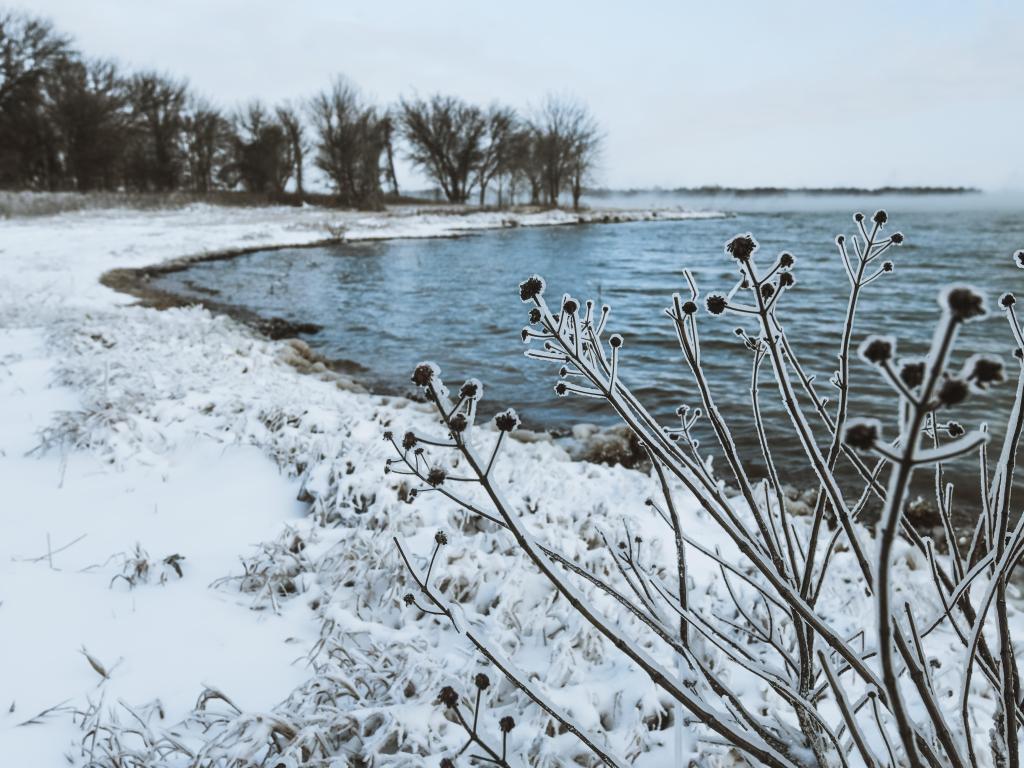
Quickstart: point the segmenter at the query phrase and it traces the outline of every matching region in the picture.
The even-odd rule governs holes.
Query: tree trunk
[[[395,172],[393,157],[393,150],[390,130],[385,144],[387,163],[387,169],[393,195],[399,198],[399,189]]]

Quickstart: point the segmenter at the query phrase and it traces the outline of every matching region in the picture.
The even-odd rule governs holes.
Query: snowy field
[[[346,214],[306,209],[218,209],[196,206],[172,212],[89,212],[0,222],[0,487],[0,763],[5,765],[246,766],[280,752],[271,765],[293,766],[326,745],[339,756],[324,765],[437,766],[444,749],[461,747],[462,733],[434,702],[442,685],[470,694],[476,672],[489,674],[491,703],[481,716],[495,734],[499,716],[514,715],[513,751],[541,765],[566,765],[584,750],[570,733],[546,735],[547,719],[445,624],[402,603],[409,589],[391,538],[397,536],[416,554],[428,554],[439,529],[449,537],[440,565],[469,620],[475,621],[586,727],[605,734],[615,751],[637,766],[664,766],[675,747],[666,697],[566,608],[502,533],[474,522],[435,495],[408,504],[399,478],[384,475],[384,430],[434,429],[424,406],[355,391],[329,374],[300,375],[304,346],[263,340],[235,321],[196,308],[159,311],[137,307],[98,283],[102,272],[238,248],[317,242],[325,239],[442,236],[482,227],[574,223],[570,214]],[[498,475],[538,535],[564,543],[566,554],[587,562],[599,557],[598,531],[615,531],[625,517],[656,561],[664,528],[644,500],[656,492],[656,480],[638,471],[573,461],[561,446],[543,441],[510,443]],[[837,586],[822,602],[844,634],[872,625],[870,602]],[[715,610],[715,566],[694,558],[694,601]],[[691,503],[683,507],[692,537],[715,544],[720,537]],[[928,568],[904,550],[897,563],[905,590]],[[735,682],[757,708],[769,696],[753,678]],[[699,743],[681,732],[683,750],[699,760]]]

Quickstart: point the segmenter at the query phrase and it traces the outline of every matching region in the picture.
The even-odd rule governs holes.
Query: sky
[[[569,94],[587,103],[605,132],[597,184],[615,188],[698,186],[810,186],[969,185],[991,189],[1024,188],[1024,55],[1024,3],[1005,0],[868,2],[720,1],[715,2],[528,0],[511,3],[463,0],[349,2],[345,0],[32,0],[20,8],[48,17],[88,54],[187,77],[196,91],[228,107],[256,98],[269,102],[309,97],[342,73],[382,105],[413,94],[451,93],[484,104],[499,100],[528,112],[548,94]],[[427,186],[404,162],[398,176],[405,186]]]

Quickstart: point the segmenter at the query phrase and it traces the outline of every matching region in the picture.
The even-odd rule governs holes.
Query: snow
[[[673,731],[648,728],[669,710],[669,699],[565,606],[503,532],[476,522],[434,493],[405,504],[401,478],[383,474],[390,451],[382,432],[438,432],[426,406],[361,392],[329,373],[297,374],[302,345],[268,341],[228,318],[197,308],[160,311],[138,307],[98,282],[103,272],[241,248],[312,243],[330,238],[439,237],[487,227],[571,224],[577,217],[561,212],[518,214],[391,211],[378,215],[289,208],[234,209],[194,206],[172,211],[93,211],[0,222],[0,484],[6,501],[0,510],[0,754],[9,765],[114,765],[104,754],[131,751],[139,765],[189,766],[198,754],[210,765],[246,765],[262,760],[278,732],[290,734],[282,765],[328,741],[343,754],[373,755],[374,765],[437,766],[444,749],[460,748],[464,735],[433,702],[443,684],[470,696],[474,672],[484,670],[494,683],[481,722],[494,740],[501,715],[516,717],[510,748],[542,765],[564,765],[583,752],[573,736],[544,737],[547,718],[482,660],[446,623],[402,604],[409,585],[391,539],[397,536],[416,558],[429,557],[437,529],[450,538],[435,565],[469,621],[586,728],[606,733],[612,749],[640,767],[665,765],[674,743]],[[661,522],[645,501],[659,486],[643,472],[571,460],[567,448],[548,439],[507,440],[494,474],[532,537],[555,542],[565,555],[607,570],[599,535],[619,540],[625,519],[653,562],[669,553]],[[872,626],[872,604],[838,578],[823,597],[841,635]],[[691,499],[678,499],[691,538],[727,554],[734,550]],[[693,607],[715,611],[717,565],[700,555],[692,557]],[[770,699],[753,675],[732,681],[756,707]],[[896,568],[907,585],[927,570],[902,551]],[[655,643],[641,643],[640,651],[669,669],[676,661]],[[487,371],[444,372],[453,387]],[[681,744],[700,763],[699,744],[688,729]],[[651,212],[585,214],[646,221]],[[837,556],[837,567],[856,572],[851,557]],[[706,215],[663,210],[658,219]],[[181,554],[181,577],[164,558]],[[601,597],[578,585],[587,600],[602,607]],[[19,725],[56,706],[36,724]],[[443,365],[443,350],[424,350]],[[148,578],[134,578],[144,560]]]

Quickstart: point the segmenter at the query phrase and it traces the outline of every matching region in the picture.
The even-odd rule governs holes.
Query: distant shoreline
[[[974,187],[952,186],[888,186],[873,188],[848,187],[732,187],[708,185],[699,187],[682,187],[670,189],[660,188],[645,188],[618,190],[602,188],[586,190],[585,195],[589,197],[601,197],[647,195],[672,195],[758,197],[798,195],[817,196],[849,196],[853,195],[868,196],[895,195],[948,195],[981,194],[981,189]]]

